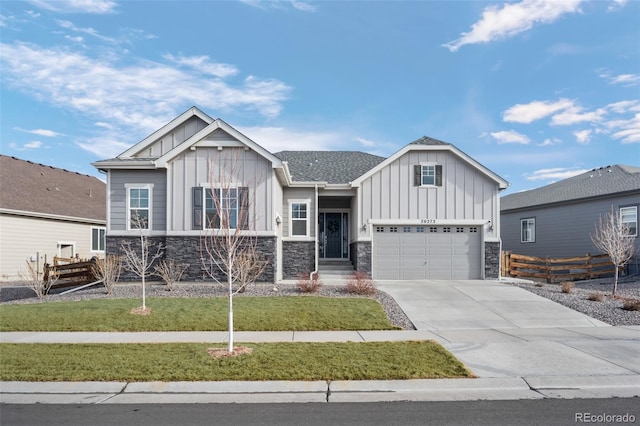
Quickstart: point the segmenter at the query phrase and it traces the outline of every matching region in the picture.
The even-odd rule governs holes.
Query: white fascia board
[[[155,161],[156,168],[166,168],[168,163],[180,154],[188,149],[202,145],[209,147],[220,146],[224,145],[229,146],[229,142],[224,142],[220,144],[211,143],[211,141],[203,142],[205,138],[216,130],[221,129],[230,135],[238,141],[244,146],[254,151],[272,163],[274,168],[282,168],[282,161],[253,141],[220,119],[216,119],[206,127],[201,130],[177,146]]]
[[[505,189],[509,186],[508,182],[451,144],[443,145],[427,145],[409,144],[401,149],[367,172],[353,181],[352,184],[355,187],[359,186],[364,180],[386,167],[391,163],[410,151],[449,151],[456,155],[496,182],[501,190]]]
[[[187,236],[191,237],[196,236],[200,237],[205,238],[213,236],[219,236],[225,234],[224,230],[176,230],[172,231],[162,232],[162,235],[171,236]],[[250,231],[240,231],[241,234],[244,234],[249,237],[272,237],[277,236],[275,231]],[[118,231],[119,234],[125,235],[125,231]],[[130,233],[126,233],[126,235],[133,235]],[[137,231],[130,231],[134,233]],[[110,235],[116,235],[111,233]]]
[[[3,214],[28,217],[44,219],[53,220],[91,224],[98,226],[106,226],[106,220],[101,220],[86,218],[75,217],[71,216],[59,215],[46,213],[17,210],[10,209],[0,208],[0,214]]]
[[[326,181],[294,181],[288,186],[293,187],[305,187],[305,188],[309,187],[313,188],[317,186],[319,188],[324,188],[328,185]]]
[[[185,122],[192,117],[196,116],[209,124],[214,121],[213,119],[196,107],[194,106],[189,109],[143,140],[133,146],[118,156],[118,158],[125,157],[132,157],[139,152],[147,148],[151,145],[158,139]]]
[[[144,159],[146,160],[129,160],[123,161],[113,160],[99,161],[90,164],[100,170],[119,169],[154,169],[156,168],[154,160]]]
[[[486,219],[370,219],[366,222],[371,225],[379,225],[383,226],[396,225],[418,225],[425,226],[433,225],[470,226],[478,226],[485,225],[491,222],[490,220]]]

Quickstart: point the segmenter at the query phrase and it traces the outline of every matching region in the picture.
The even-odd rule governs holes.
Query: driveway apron
[[[479,377],[618,376],[637,375],[640,371],[640,329],[636,327],[614,327],[520,288],[502,282],[486,280],[428,280],[424,281],[378,281],[378,288],[390,294],[405,312],[418,330],[428,331],[438,336],[437,340],[468,366]]]

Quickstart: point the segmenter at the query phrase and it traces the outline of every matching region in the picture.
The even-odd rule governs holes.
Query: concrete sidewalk
[[[435,340],[444,345],[480,377],[473,379],[434,379],[430,380],[299,382],[276,381],[266,382],[156,382],[138,383],[116,382],[0,382],[0,403],[143,403],[318,402],[407,401],[495,400],[553,398],[596,398],[640,396],[640,366],[639,357],[640,327],[582,327],[574,328],[502,329],[498,330],[396,331],[280,332],[235,332],[236,342],[286,342]],[[187,342],[226,343],[226,332],[148,332],[144,333],[92,332],[63,333],[14,332],[0,334],[0,341],[5,343],[143,343]],[[618,353],[615,359],[603,359],[601,351]]]
[[[627,397],[640,396],[640,326],[613,327],[519,288],[494,281],[405,281],[401,282],[379,282],[377,287],[392,296],[419,330],[383,331],[336,331],[234,332],[235,342],[313,342],[433,340],[441,344],[468,367],[479,378],[393,381],[261,382],[95,383],[42,383],[0,382],[0,403],[131,403],[154,402],[318,402],[419,400],[432,401],[492,399]],[[227,332],[147,332],[137,333],[53,332],[14,332],[0,334],[0,343],[137,343],[191,342],[223,344],[228,342]]]

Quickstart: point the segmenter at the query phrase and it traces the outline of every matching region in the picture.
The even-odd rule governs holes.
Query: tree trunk
[[[233,301],[232,280],[230,274],[229,276],[228,282],[229,288],[229,313],[228,317],[229,333],[229,340],[228,349],[229,353],[233,352],[234,343],[234,339],[233,332],[234,334],[233,315]]]
[[[617,264],[615,266],[615,274],[613,290],[612,295],[614,296],[616,295],[618,280],[619,272],[619,268]]]

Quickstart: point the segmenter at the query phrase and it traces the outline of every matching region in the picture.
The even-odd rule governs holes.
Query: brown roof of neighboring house
[[[0,208],[14,210],[102,221],[106,219],[106,184],[95,177],[3,155],[0,155]]]

